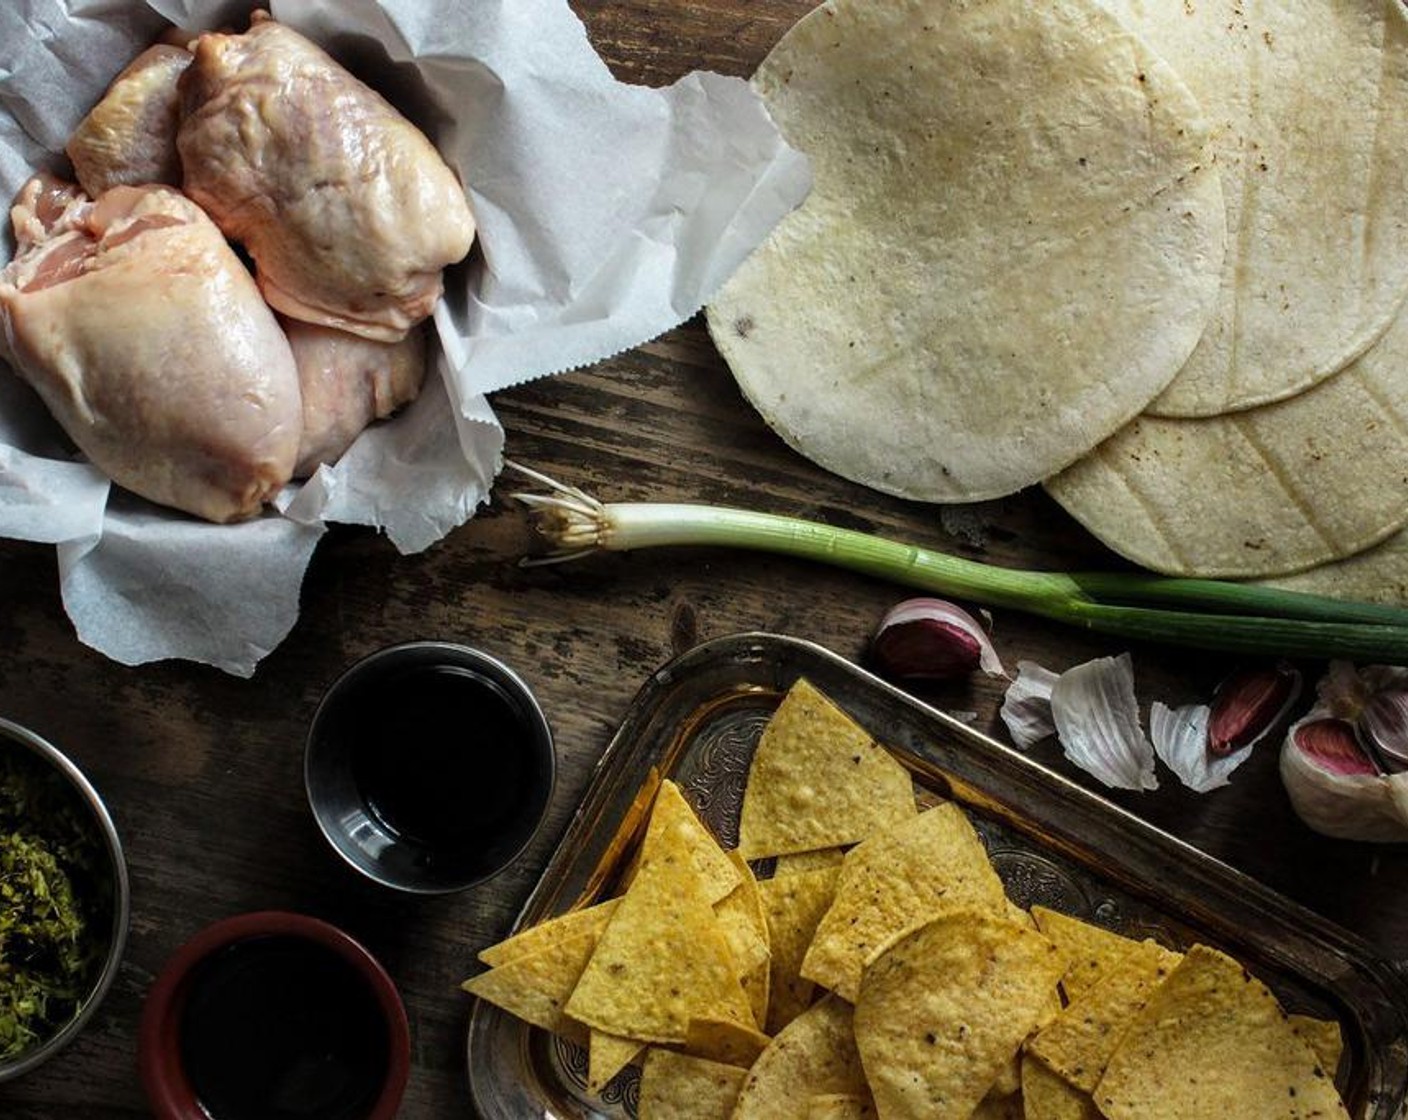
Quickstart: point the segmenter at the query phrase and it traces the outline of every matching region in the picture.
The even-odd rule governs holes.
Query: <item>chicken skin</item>
[[[430,313],[442,290],[441,271],[467,254],[475,232],[462,185],[424,135],[380,97],[304,37],[259,11],[245,34],[203,33],[193,45],[194,61],[180,79],[183,116],[177,141],[184,172],[183,189],[254,259],[259,286],[270,305],[287,316],[383,341],[397,341]]]
[[[306,477],[323,464],[334,464],[369,423],[386,418],[418,396],[426,371],[425,326],[415,328],[398,342],[378,342],[326,327],[284,318],[283,325],[297,365],[303,409],[303,433],[293,476]]]
[[[146,49],[118,75],[102,99],[79,124],[66,146],[78,183],[88,195],[95,198],[115,185],[180,184],[182,172],[176,142],[179,114],[178,79],[193,59],[188,49],[162,43]]]
[[[42,175],[24,186],[11,213],[21,252],[0,273],[0,323],[11,359],[81,451],[118,484],[147,498],[222,523],[251,517],[290,479],[301,434],[301,403],[291,347],[248,272],[209,217],[180,193],[165,187],[115,187],[94,201]]]

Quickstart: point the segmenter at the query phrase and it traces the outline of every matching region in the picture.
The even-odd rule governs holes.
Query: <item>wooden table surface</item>
[[[78,643],[60,601],[53,548],[0,541],[0,712],[68,750],[106,796],[125,844],[133,879],[130,941],[117,983],[88,1031],[60,1056],[20,1081],[0,1087],[0,1115],[15,1120],[94,1120],[148,1115],[135,1070],[137,1018],[150,983],[170,953],[205,924],[247,910],[287,907],[338,923],[371,947],[400,985],[410,1016],[414,1067],[401,1115],[409,1119],[473,1116],[465,1079],[465,1031],[470,1000],[456,989],[480,949],[506,932],[581,797],[591,768],[641,683],[669,657],[705,639],[753,628],[797,635],[859,659],[878,617],[906,593],[872,579],[768,556],[700,549],[596,557],[565,567],[523,569],[516,561],[533,544],[524,513],[509,501],[501,478],[491,506],[422,555],[401,556],[383,539],[364,529],[334,528],[320,546],[304,583],[300,622],[248,681],[184,662],[125,669]],[[560,777],[546,825],[522,860],[488,885],[449,898],[404,898],[364,883],[325,847],[303,800],[303,736],[322,689],[352,660],[393,642],[429,638],[467,642],[507,659],[535,689],[555,731]],[[697,318],[653,342],[590,369],[495,395],[509,456],[610,499],[710,501],[754,507],[881,533],[999,564],[1041,568],[1102,568],[1117,562],[1039,492],[950,510],[887,498],[828,475],[788,449],[747,406]],[[1191,796],[1167,776],[1160,790],[1113,800],[1365,937],[1383,955],[1408,959],[1408,848],[1335,843],[1308,832],[1293,816],[1277,776],[1275,745],[1258,748],[1230,788]],[[662,85],[697,67],[746,76],[812,0],[577,0],[596,47],[623,80]],[[1142,702],[1204,699],[1231,663],[1151,645],[1130,647],[1004,611],[995,620],[995,640],[1008,666],[1025,657],[1056,669],[1131,647]],[[976,726],[1000,736],[1001,684],[980,678],[927,693],[940,706],[977,712]],[[1085,782],[1048,747],[1041,756]]]

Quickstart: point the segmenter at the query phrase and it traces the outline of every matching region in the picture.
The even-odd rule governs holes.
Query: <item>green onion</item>
[[[1408,665],[1408,610],[1223,581],[1165,577],[1132,573],[1058,573],[1007,569],[955,557],[917,546],[802,519],[720,506],[668,503],[605,503],[517,463],[510,466],[550,490],[548,494],[520,493],[514,496],[533,510],[535,523],[553,551],[529,563],[556,563],[601,550],[625,551],[657,546],[715,546],[765,551],[825,563],[921,590],[991,607],[1016,609],[1103,634],[1208,650],[1283,657],[1335,658]]]

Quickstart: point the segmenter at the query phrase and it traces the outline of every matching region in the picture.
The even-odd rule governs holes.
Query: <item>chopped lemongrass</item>
[[[529,468],[511,462],[509,466],[550,490],[513,495],[528,507],[553,552],[526,563],[552,563],[575,559],[597,550],[625,551],[658,546],[714,546],[766,551],[825,563],[925,591],[986,606],[1017,609],[1104,634],[1210,650],[1274,656],[1332,658],[1408,665],[1408,610],[1237,583],[1125,573],[1069,573],[1014,570],[979,563],[910,544],[801,519],[729,507],[658,502],[606,503]]]

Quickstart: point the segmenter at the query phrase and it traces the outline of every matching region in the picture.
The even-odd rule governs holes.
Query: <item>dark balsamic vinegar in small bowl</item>
[[[405,1011],[392,980],[367,949],[338,928],[303,914],[266,910],[229,918],[203,929],[172,955],[148,993],[139,1030],[139,1067],[143,1084],[157,1120],[393,1120],[409,1076],[409,1029]]]
[[[480,883],[510,863],[531,839],[547,807],[553,785],[554,759],[549,726],[528,687],[508,666],[478,651],[449,643],[417,642],[384,649],[357,663],[333,684],[319,705],[308,740],[304,770],[309,800],[323,834],[350,865],[379,883],[417,893],[447,893]]]

